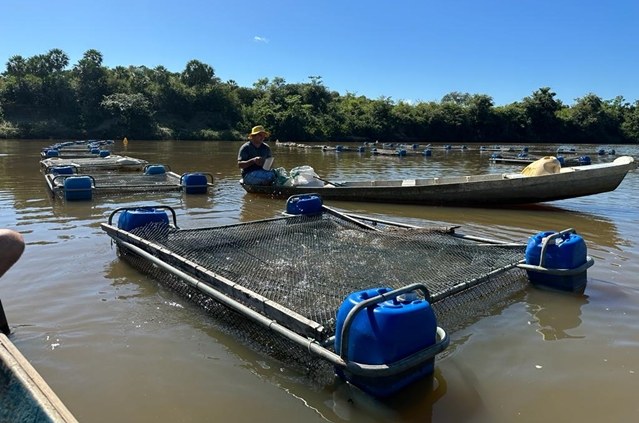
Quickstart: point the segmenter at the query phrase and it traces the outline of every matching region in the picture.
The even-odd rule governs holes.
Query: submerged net
[[[336,312],[346,297],[354,291],[385,286],[397,288],[414,283],[424,283],[436,300],[433,305],[439,325],[451,333],[499,310],[515,300],[527,283],[524,271],[516,268],[501,272],[521,260],[524,253],[524,246],[495,246],[459,238],[440,230],[388,228],[382,231],[374,231],[325,213],[314,217],[301,216],[205,229],[170,229],[167,235],[166,226],[152,224],[130,231],[151,243],[160,245],[181,257],[218,274],[324,326],[326,339],[334,334]],[[252,349],[294,366],[311,382],[326,386],[333,377],[332,367],[328,362],[310,354],[307,349],[263,327],[245,316],[226,307],[140,256],[120,249],[121,256],[138,268],[201,307],[214,317],[219,329],[230,334]],[[468,283],[468,289],[456,290],[459,283]],[[136,244],[153,253],[153,246]],[[332,347],[329,339],[327,349]]]
[[[434,299],[440,300],[456,293],[460,285],[480,283],[494,279],[494,272],[508,269],[521,260],[524,253],[523,246],[503,246],[476,242],[454,236],[443,231],[418,229],[398,229],[379,231],[368,229],[346,220],[325,213],[318,216],[300,216],[212,228],[168,231],[152,225],[132,230],[144,239],[163,246],[180,257],[232,281],[323,326],[327,337],[334,334],[336,312],[346,297],[353,292],[372,288],[389,287],[394,289],[415,283],[425,284]],[[184,267],[194,267],[188,263]]]
[[[182,185],[179,176],[171,173],[155,174],[146,175],[141,173],[112,172],[110,173],[92,174],[91,176],[94,183],[94,192],[98,194],[119,194],[125,192],[148,192],[171,191],[177,191],[182,190]],[[52,181],[55,185],[55,189],[59,190],[59,194],[63,194],[65,177],[57,177]],[[83,176],[83,174],[76,174],[72,176]]]
[[[124,191],[158,191],[181,190],[180,177],[174,174],[169,173],[155,174],[151,175],[114,172],[110,173],[92,175],[95,181],[95,188],[97,192],[104,193],[118,193]]]

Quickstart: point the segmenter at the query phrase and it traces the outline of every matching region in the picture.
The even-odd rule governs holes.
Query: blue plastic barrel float
[[[109,150],[99,150],[99,154],[98,152],[99,157],[107,157],[111,154]]]
[[[151,207],[145,207],[139,208],[123,209],[120,214],[118,220],[117,227],[122,230],[129,232],[136,230],[134,234],[148,241],[164,243],[168,240],[170,226],[169,223],[169,218],[166,212],[160,209],[165,208],[170,210],[175,222],[175,212],[171,209],[165,206],[159,206],[161,208]],[[116,210],[112,215],[121,210]]]
[[[164,211],[151,207],[144,208],[139,208],[123,210],[118,219],[118,228],[126,231],[130,231],[136,228],[152,223],[169,224],[168,215]]]
[[[48,172],[54,175],[71,175],[75,173],[75,167],[70,165],[65,165],[63,166],[57,166],[51,167]]]
[[[428,148],[423,150],[422,155],[428,157],[432,156],[432,150]]]
[[[90,149],[90,153],[93,154],[99,155],[100,153],[100,149],[96,147],[97,148],[92,148]]]
[[[56,149],[47,149],[46,151],[45,149],[45,154],[46,158],[57,157],[59,157],[59,151]]]
[[[369,365],[382,365],[394,363],[436,344],[437,340],[437,323],[435,315],[429,302],[411,293],[414,297],[403,300],[397,297],[371,305],[359,311],[352,321],[348,334],[343,334],[344,322],[353,308],[360,303],[376,296],[390,292],[392,288],[385,287],[354,292],[348,296],[337,311],[336,330],[334,346],[337,353],[342,355],[342,339],[347,339],[346,357],[342,356],[345,361]],[[377,397],[388,397],[413,382],[434,373],[434,355],[425,364],[393,377],[374,377],[355,375],[343,369],[335,368],[338,375],[364,391]]]
[[[166,168],[162,165],[147,165],[144,169],[144,175],[154,175],[165,174],[166,172]]]
[[[399,156],[406,156],[407,154],[407,150],[402,148],[396,150],[396,154]]]
[[[572,228],[561,232],[547,231],[538,233],[529,238],[525,254],[525,261],[528,266],[524,267],[527,271],[530,282],[534,285],[569,292],[582,292],[585,288],[587,281],[587,269],[594,262],[587,255],[587,248],[585,242],[581,236],[577,235]]]
[[[70,201],[77,201],[90,200],[92,199],[93,185],[92,183],[93,179],[89,176],[72,176],[65,178],[63,187],[65,200]]]
[[[591,158],[588,156],[580,156],[578,159],[579,164],[582,165],[590,165],[591,163]]]
[[[198,173],[185,173],[181,178],[181,183],[184,190],[187,194],[206,194],[208,190],[208,180],[206,174],[197,172]]]
[[[294,215],[311,215],[321,213],[323,204],[322,198],[316,194],[301,194],[299,195],[295,195],[288,198],[286,206],[286,213]]]

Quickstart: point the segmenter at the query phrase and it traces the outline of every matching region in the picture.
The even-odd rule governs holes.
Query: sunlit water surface
[[[639,414],[639,369],[638,212],[639,174],[631,171],[616,191],[579,199],[559,201],[540,207],[498,209],[452,208],[338,202],[329,203],[342,210],[420,225],[449,223],[461,226],[460,232],[522,242],[536,232],[574,227],[585,239],[594,261],[585,295],[558,294],[527,287],[453,334],[449,353],[437,362],[434,380],[416,384],[389,401],[376,401],[329,377],[330,383],[316,384],[295,368],[254,351],[221,330],[206,312],[118,259],[113,244],[99,226],[118,207],[161,204],[175,208],[181,228],[221,225],[277,216],[284,208],[284,201],[246,194],[238,183],[237,142],[182,142],[130,141],[126,149],[118,141],[113,151],[167,165],[175,172],[202,171],[215,175],[215,189],[209,196],[143,194],[101,197],[89,202],[65,202],[49,196],[38,161],[40,149],[56,141],[0,140],[0,226],[18,229],[29,244],[22,258],[0,281],[0,293],[13,333],[11,338],[79,420],[88,422],[321,421],[418,421],[533,422],[634,421]],[[273,146],[277,167],[311,166],[326,180],[380,179],[504,172],[522,168],[516,165],[490,164],[489,154],[471,145],[467,150],[434,148],[432,157],[417,155],[400,158],[357,153]],[[592,145],[576,147],[596,162],[615,159],[595,154],[601,148],[639,157],[638,147]],[[547,145],[546,151],[556,151],[556,145]]]

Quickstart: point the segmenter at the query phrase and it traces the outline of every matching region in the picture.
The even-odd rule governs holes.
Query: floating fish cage
[[[206,194],[213,185],[213,177],[210,173],[196,172],[191,172],[180,175],[171,171],[166,165],[153,164],[145,166],[141,173],[120,173],[116,172],[108,173],[98,173],[93,175],[79,174],[79,168],[70,165],[62,166],[55,166],[47,169],[44,176],[50,191],[68,201],[91,200],[94,194],[116,194],[138,192],[155,192],[182,191],[188,194]]]
[[[72,158],[52,157],[46,158],[40,161],[41,166],[46,169],[63,166],[73,166],[79,169],[83,172],[92,171],[102,171],[117,170],[130,171],[143,170],[144,167],[149,164],[146,160],[139,159],[127,156],[116,155],[103,153],[93,154],[93,157],[83,158]]]
[[[95,149],[76,151],[70,151],[63,149],[48,148],[41,151],[41,157],[44,159],[57,157],[67,159],[85,158],[106,157],[111,155],[111,151],[107,149],[93,148]]]
[[[201,305],[231,326],[248,331],[241,336],[253,345],[286,362],[299,361],[307,365],[328,364],[338,376],[375,397],[388,397],[415,381],[432,375],[436,356],[446,349],[450,340],[441,322],[454,322],[453,314],[465,315],[473,306],[484,308],[488,297],[528,284],[527,274],[545,268],[530,265],[524,272],[526,244],[502,242],[457,234],[454,227],[424,228],[339,212],[324,205],[317,194],[290,197],[283,217],[223,226],[189,229],[178,229],[175,210],[165,206],[116,209],[101,227],[115,242],[120,257]]]

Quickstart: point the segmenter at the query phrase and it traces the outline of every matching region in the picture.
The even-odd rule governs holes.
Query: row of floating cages
[[[189,172],[179,175],[171,171],[168,165],[156,164],[150,164],[145,166],[141,174],[125,173],[101,173],[92,175],[80,174],[78,168],[71,165],[50,167],[45,172],[45,179],[52,194],[57,194],[69,201],[85,201],[92,200],[94,193],[103,194],[115,194],[125,192],[151,192],[182,191],[187,194],[206,194],[213,185],[214,179],[210,173],[200,172]]]
[[[148,161],[128,156],[124,156],[115,154],[101,155],[98,154],[87,157],[77,157],[73,158],[57,157],[51,157],[40,160],[41,167],[47,170],[54,167],[69,166],[73,166],[79,168],[82,172],[93,171],[109,171],[113,170],[132,171],[142,170],[145,166],[149,164]]]
[[[409,155],[409,151],[403,148],[391,149],[381,149],[373,148],[371,151],[373,155],[381,155],[396,156],[403,157]],[[426,148],[419,153],[423,156],[428,157],[432,156],[432,148]]]
[[[86,151],[82,151],[72,150],[74,151],[61,150],[54,148],[49,148],[41,150],[41,157],[45,158],[62,157],[71,157],[75,158],[96,156],[101,157],[106,157],[111,154],[111,150],[102,149],[98,147],[94,147]]]
[[[491,147],[481,146],[479,151],[506,152],[516,152],[517,150],[513,147],[505,147],[495,146]],[[555,152],[557,155],[566,154],[579,154],[574,147],[567,148],[565,147],[558,147]],[[598,155],[616,155],[616,150],[612,148],[611,149],[599,148],[596,153]],[[529,153],[529,147],[522,147],[519,154]]]
[[[590,165],[592,161],[591,157],[586,155],[573,158],[567,159],[563,156],[559,155],[556,158],[562,166],[581,166]],[[493,161],[514,159],[515,160],[528,160],[531,162],[540,158],[541,157],[535,156],[531,156],[526,152],[521,152],[514,156],[505,156],[500,153],[491,153],[490,159]]]
[[[462,145],[456,146],[449,144],[434,147],[430,144],[423,145],[419,144],[390,143],[366,142],[360,146],[352,147],[339,144],[334,146],[324,145],[311,145],[292,143],[278,142],[277,145],[289,147],[312,148],[318,148],[324,151],[347,152],[357,152],[361,153],[366,152],[368,148],[374,155],[376,151],[378,154],[393,155],[405,155],[402,151],[411,152],[421,151],[423,155],[431,155],[433,149],[438,148],[446,151],[459,150],[463,151],[468,149],[468,145]],[[380,151],[390,150],[394,154],[380,153]]]
[[[49,146],[42,149],[41,154],[42,157],[58,157],[61,155],[75,153],[83,153],[100,154],[100,151],[110,150],[114,144],[114,140],[79,140],[77,141],[63,141]]]
[[[393,395],[416,381],[433,375],[436,356],[448,348],[449,335],[439,322],[455,320],[450,316],[468,311],[469,301],[455,301],[462,295],[480,308],[489,297],[505,292],[504,286],[520,283],[557,290],[580,293],[585,289],[587,272],[593,261],[587,254],[585,242],[573,229],[543,232],[530,237],[527,243],[509,243],[455,233],[455,227],[425,228],[340,212],[326,206],[316,193],[289,197],[282,217],[215,227],[182,229],[178,227],[175,209],[164,206],[116,209],[100,227],[113,239],[120,257],[168,285],[209,310],[219,307],[226,310],[225,318],[233,321],[232,326],[242,328],[235,320],[248,320],[254,328],[249,337],[268,337],[268,342],[255,342],[285,362],[309,355],[331,367],[336,375],[369,394],[381,398]]]
[[[598,156],[599,155],[614,155],[616,154],[616,150],[614,149],[610,149],[608,150],[601,148],[597,151]]]

